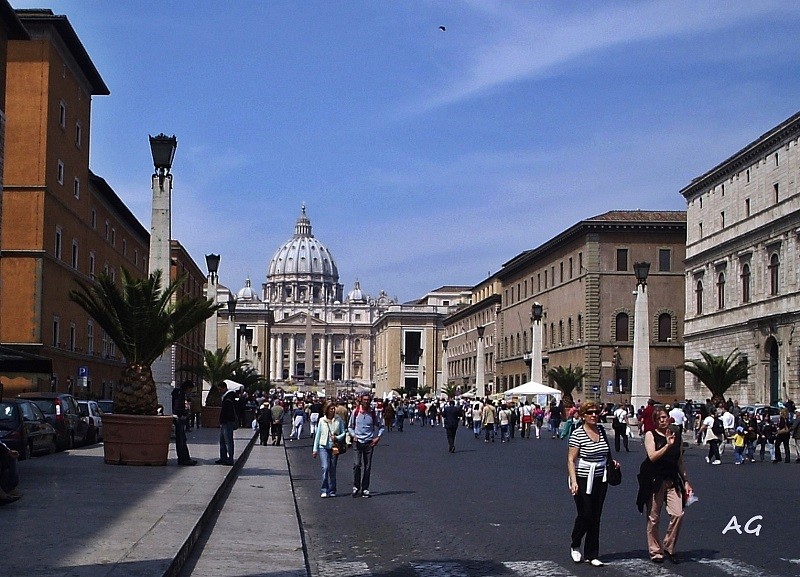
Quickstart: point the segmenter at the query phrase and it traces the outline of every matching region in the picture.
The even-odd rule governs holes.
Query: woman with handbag
[[[646,526],[648,549],[651,560],[655,563],[663,563],[665,555],[674,565],[680,562],[674,553],[682,522],[684,497],[692,492],[683,458],[682,439],[670,426],[668,413],[662,407],[655,410],[652,416],[656,429],[645,433],[644,442],[647,456],[640,469],[639,480],[640,486],[636,504],[642,512],[642,505],[646,505],[648,514]],[[661,510],[664,504],[669,515],[669,524],[662,544],[659,539],[659,529]]]
[[[312,455],[315,459],[319,453],[322,469],[321,498],[336,497],[336,468],[339,454],[342,449],[347,450],[344,442],[346,431],[344,424],[336,414],[336,405],[329,401],[323,406],[323,417],[319,420],[313,443]]]
[[[572,432],[569,438],[568,458],[567,463],[569,475],[569,489],[575,500],[577,514],[571,536],[571,559],[578,564],[582,559],[580,548],[585,536],[583,557],[594,567],[601,567],[605,564],[599,560],[599,541],[602,510],[608,486],[606,471],[610,453],[608,441],[603,430],[598,425],[600,408],[595,401],[587,401],[580,406],[579,414],[583,421]],[[619,463],[611,461],[614,468],[619,468]]]

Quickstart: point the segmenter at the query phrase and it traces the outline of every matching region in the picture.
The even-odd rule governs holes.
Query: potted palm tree
[[[576,366],[574,369],[571,364],[567,368],[560,366],[555,367],[547,371],[547,376],[555,382],[557,388],[563,392],[563,403],[566,410],[574,406],[574,401],[572,396],[572,392],[582,381],[586,376],[586,374],[581,366]]]
[[[750,368],[746,359],[742,357],[738,349],[734,349],[727,357],[717,356],[705,351],[700,351],[701,359],[689,359],[682,366],[686,371],[696,376],[708,389],[712,395],[711,400],[714,405],[725,401],[725,393],[733,384],[746,378]]]
[[[199,377],[205,382],[211,383],[201,414],[202,427],[218,427],[221,401],[221,396],[216,385],[227,380],[237,380],[233,378],[236,372],[244,363],[238,360],[226,361],[230,350],[230,345],[223,349],[219,348],[214,351],[204,350],[203,364],[180,366],[180,370],[186,371]]]
[[[70,291],[69,298],[87,312],[102,328],[123,356],[126,364],[122,371],[120,386],[115,390],[114,413],[104,418],[104,447],[106,463],[164,465],[167,461],[172,420],[171,416],[157,416],[158,399],[151,366],[166,350],[199,324],[214,314],[219,306],[206,299],[196,298],[172,299],[186,277],[182,277],[161,288],[161,271],[157,270],[146,278],[135,278],[123,267],[121,287],[108,275],[102,273],[91,286],[78,280],[79,289]]]

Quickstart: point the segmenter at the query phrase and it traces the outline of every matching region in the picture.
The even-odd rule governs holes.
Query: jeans
[[[506,424],[502,425],[500,425],[501,441],[501,442],[505,442],[510,439],[510,435],[509,431],[510,425]]]
[[[353,487],[358,491],[369,490],[372,461],[374,447],[371,442],[362,443],[356,440],[353,445],[355,449],[354,474],[354,478]]]
[[[474,419],[473,422],[473,432],[476,438],[479,436],[482,427],[480,419]]]
[[[744,452],[745,446],[740,446],[742,447],[735,447],[734,450],[734,460],[736,464],[740,464],[740,463],[744,462]]]
[[[235,422],[226,422],[220,424],[220,433],[219,437],[220,453],[220,461],[227,464],[233,464],[234,460],[234,442],[233,433]]]
[[[746,456],[751,462],[755,461],[756,440],[747,441],[746,446]]]
[[[336,492],[336,468],[338,460],[338,455],[334,455],[332,450],[320,446],[319,453],[320,461],[322,469],[321,488],[321,493],[326,493],[330,494]]]

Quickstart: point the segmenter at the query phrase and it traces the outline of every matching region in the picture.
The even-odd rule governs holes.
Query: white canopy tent
[[[505,395],[551,395],[560,397],[563,394],[561,390],[533,381],[529,381],[504,392]]]
[[[504,395],[509,396],[516,396],[535,397],[535,404],[544,405],[548,403],[548,397],[553,397],[559,401],[562,395],[562,391],[534,381],[529,381],[511,389],[505,391]]]

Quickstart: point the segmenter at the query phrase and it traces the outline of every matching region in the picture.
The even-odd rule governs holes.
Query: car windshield
[[[37,405],[44,414],[48,414],[52,415],[55,414],[55,401],[51,399],[33,399],[32,401]]]
[[[17,415],[18,411],[15,403],[4,403],[0,403],[0,430],[12,430],[16,428],[17,420],[18,419]]]

